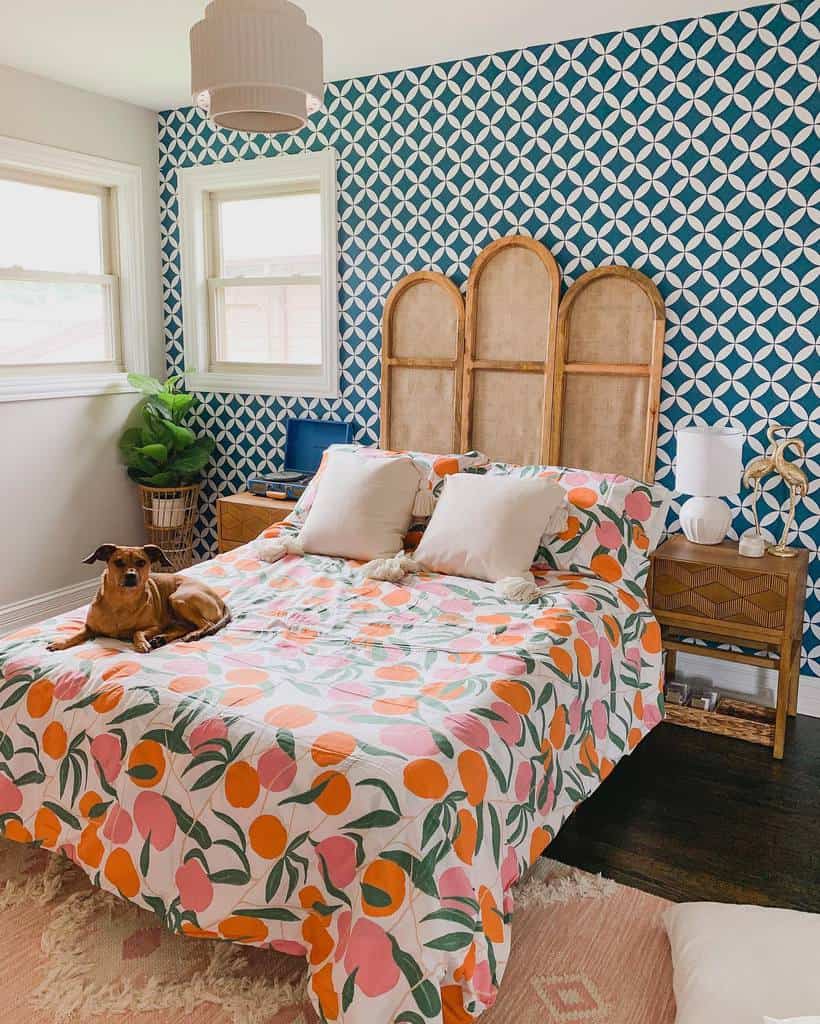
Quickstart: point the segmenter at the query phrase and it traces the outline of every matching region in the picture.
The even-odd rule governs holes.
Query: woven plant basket
[[[145,529],[149,542],[160,546],[168,556],[176,571],[188,567],[193,563],[193,532],[197,515],[200,484],[170,488],[159,488],[140,485],[139,488]]]

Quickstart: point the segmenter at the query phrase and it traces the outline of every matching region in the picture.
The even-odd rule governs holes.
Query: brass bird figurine
[[[805,458],[805,444],[802,439],[785,437],[778,440],[779,435],[785,434],[786,428],[778,423],[772,423],[767,432],[770,447],[765,454],[752,460],[746,468],[743,479],[744,485],[748,487],[753,486],[753,513],[756,533],[761,536],[761,531],[757,507],[761,480],[774,473],[781,477],[789,488],[789,508],[781,539],[777,544],[768,546],[769,553],[782,557],[793,557],[797,552],[787,546],[788,535],[794,521],[797,501],[808,494],[808,476],[802,469],[787,459],[786,454],[789,449],[797,453],[800,458]]]

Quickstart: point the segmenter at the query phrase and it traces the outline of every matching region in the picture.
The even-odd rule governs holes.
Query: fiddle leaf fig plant
[[[215,445],[214,439],[208,435],[198,436],[186,423],[197,406],[195,396],[182,390],[182,376],[172,376],[163,383],[153,377],[129,373],[129,384],[145,396],[140,412],[142,424],[126,429],[120,438],[119,447],[130,477],[141,485],[164,488],[181,486],[195,482],[200,476],[211,458]]]

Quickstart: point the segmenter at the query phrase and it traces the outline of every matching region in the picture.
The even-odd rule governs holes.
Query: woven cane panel
[[[393,309],[393,331],[391,356],[398,358],[434,358],[455,360],[458,355],[459,342],[458,325],[458,310],[451,297],[440,285],[431,281],[421,281],[404,291]]]
[[[549,349],[552,325],[551,306],[556,300],[553,279],[538,254],[529,249],[512,245],[497,251],[484,267],[477,283],[474,359],[483,360],[546,361]]]
[[[541,426],[545,397],[545,379],[542,374],[494,371],[476,371],[474,375],[474,395],[472,429],[469,447],[491,454],[493,459],[523,465],[538,464],[541,454]]]
[[[636,364],[647,364],[651,363],[654,332],[654,311],[650,300],[641,288],[620,278],[603,277],[590,283],[578,296],[573,305],[568,328],[568,342],[566,356],[567,362],[582,362]]]
[[[445,454],[454,451],[457,443],[454,419],[455,397],[455,379],[451,370],[396,367],[391,368],[389,377],[390,395],[390,413],[389,434],[385,439],[384,447],[396,450],[416,450]]]
[[[644,442],[647,426],[647,407],[649,392],[649,378],[612,377],[585,375],[566,375],[563,402],[563,417],[560,441],[560,455],[556,461],[562,465],[583,467],[598,472],[617,472],[639,479],[644,478]]]
[[[784,628],[787,590],[787,579],[783,577],[741,570],[728,571],[723,567],[660,561],[656,562],[653,606],[657,610],[755,626],[775,630]]]

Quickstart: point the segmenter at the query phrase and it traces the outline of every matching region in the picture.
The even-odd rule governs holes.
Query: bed
[[[325,1021],[455,1024],[476,1017],[495,1000],[510,950],[511,886],[545,849],[566,818],[662,718],[660,631],[637,581],[544,571],[537,602],[521,606],[499,598],[491,584],[424,573],[395,584],[364,579],[356,563],[316,556],[288,557],[273,565],[258,560],[253,543],[189,571],[224,594],[234,616],[227,630],[195,645],[172,645],[144,657],[105,639],[61,654],[47,654],[44,642],[78,627],[83,611],[22,630],[0,642],[0,823],[6,838],[66,852],[96,884],[155,912],[167,927],[194,937],[263,945],[308,958],[310,998]],[[652,283],[614,267],[572,287],[558,309],[558,275],[550,252],[530,239],[506,239],[482,253],[471,276],[465,308],[458,290],[437,274],[414,275],[399,284],[385,307],[383,443],[387,446],[449,452],[479,445],[501,460],[603,458],[597,468],[652,476],[662,330]],[[596,381],[602,403],[612,402],[620,438],[580,414]],[[597,336],[623,325],[623,363]],[[418,402],[435,400],[442,415],[418,417]]]

